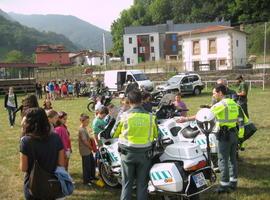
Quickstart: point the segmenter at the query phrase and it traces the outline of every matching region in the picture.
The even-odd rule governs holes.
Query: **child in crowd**
[[[74,88],[73,84],[70,82],[68,84],[68,96],[71,98],[73,98]]]
[[[70,134],[68,130],[66,125],[67,119],[67,113],[66,113],[62,111],[58,113],[58,117],[59,117],[54,130],[56,134],[58,134],[62,141],[64,147],[65,155],[65,167],[68,172],[69,160],[72,152],[71,145]]]
[[[55,83],[54,87],[55,93],[55,98],[58,99],[59,99],[60,95],[60,87],[58,83]]]
[[[145,110],[151,113],[152,113],[152,108],[153,106],[151,102],[151,94],[148,92],[143,92],[142,95],[142,105]]]
[[[103,107],[102,101],[102,97],[101,96],[97,96],[96,101],[95,107],[95,111],[96,115],[98,114],[98,110],[102,108],[100,107]]]
[[[52,108],[52,104],[50,100],[51,99],[45,99],[43,104],[43,108],[46,112],[54,108]]]
[[[107,106],[109,114],[105,117],[104,121],[107,123],[109,123],[111,119],[116,119],[118,114],[118,110],[116,106],[113,104],[111,103]]]
[[[121,98],[120,102],[120,106],[121,106],[117,116],[116,121],[117,122],[120,120],[123,113],[130,109],[130,103],[127,97],[122,97],[124,98]],[[115,124],[117,124],[116,122]]]
[[[51,127],[51,132],[54,132],[54,127],[55,127],[59,117],[57,112],[56,111],[51,109],[52,110],[50,110],[46,112],[48,119],[49,122]]]
[[[98,110],[95,118],[92,123],[92,128],[94,135],[96,143],[98,147],[102,146],[101,140],[100,142],[98,139],[98,134],[102,131],[103,131],[107,124],[106,120],[105,122],[105,118],[109,113],[108,108],[104,106]],[[99,151],[97,151],[95,155],[96,165],[98,164],[99,158],[100,158]]]
[[[64,99],[67,95],[67,87],[65,83],[63,82],[61,86],[61,94]]]
[[[93,146],[91,142],[91,139],[87,130],[87,128],[89,124],[89,116],[85,114],[81,114],[80,116],[80,120],[81,124],[79,129],[78,136],[79,151],[82,158],[83,181],[84,185],[85,184],[91,185],[92,180],[96,180],[95,173],[95,162],[94,157],[92,152],[93,150]]]
[[[92,127],[95,137],[96,141],[98,145],[101,145],[98,140],[98,135],[103,129],[104,131],[104,129],[107,124],[105,120],[104,120],[107,115],[109,114],[108,108],[104,106],[102,107],[101,108],[97,110],[97,114],[95,118],[92,123]]]
[[[177,93],[175,97],[175,101],[173,103],[177,109],[182,109],[186,110],[187,109],[186,105],[181,99],[181,93]],[[186,117],[187,115],[187,111],[182,111],[180,114],[180,116],[182,116]]]

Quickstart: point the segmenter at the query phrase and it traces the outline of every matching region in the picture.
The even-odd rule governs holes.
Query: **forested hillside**
[[[27,56],[31,56],[34,52],[37,45],[44,44],[63,44],[68,50],[72,51],[77,49],[77,46],[75,45],[64,36],[62,35],[51,32],[40,32],[35,29],[23,26],[17,22],[8,20],[4,16],[0,15],[0,59],[2,62],[5,58],[5,56],[9,51],[16,50],[21,52]]]
[[[57,15],[53,14],[45,15],[26,15],[14,13],[9,13],[9,16],[23,25],[34,28],[38,30],[45,31],[51,31],[56,33],[65,35],[72,42],[83,49],[91,49],[99,51],[103,51],[103,43],[102,41],[103,33],[105,34],[106,44],[107,50],[110,50],[112,46],[112,38],[111,33],[107,31],[91,24],[76,17],[68,15]]]
[[[263,25],[259,24],[253,24],[256,22],[269,21],[270,17],[270,4],[269,0],[134,0],[134,5],[129,9],[122,11],[120,18],[116,19],[111,26],[114,46],[113,47],[113,52],[117,55],[123,55],[123,47],[122,36],[124,33],[124,27],[130,26],[147,25],[166,23],[166,20],[172,20],[176,23],[188,23],[205,22],[222,20],[231,21],[232,25],[239,25],[239,23],[243,23],[247,25],[245,30],[248,34],[248,53],[262,53],[263,43]],[[267,32],[268,37],[270,37],[270,23]],[[268,44],[268,51],[270,47]]]

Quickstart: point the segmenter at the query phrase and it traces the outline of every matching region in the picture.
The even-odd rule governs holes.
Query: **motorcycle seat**
[[[182,129],[181,133],[182,132],[183,137],[188,138],[193,138],[197,137],[197,135],[201,132],[197,129],[199,128],[194,127],[196,128],[187,127],[183,129]]]

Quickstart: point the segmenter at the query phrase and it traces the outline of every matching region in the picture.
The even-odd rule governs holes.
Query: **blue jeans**
[[[17,108],[13,107],[8,106],[6,107],[8,111],[9,119],[10,126],[13,126],[15,122],[16,114],[15,116],[14,112],[16,109]]]

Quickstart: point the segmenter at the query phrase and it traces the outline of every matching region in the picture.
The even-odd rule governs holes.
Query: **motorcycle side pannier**
[[[156,189],[171,192],[181,192],[183,189],[183,179],[175,163],[160,163],[153,165],[153,166],[150,171],[150,178],[153,185]]]

